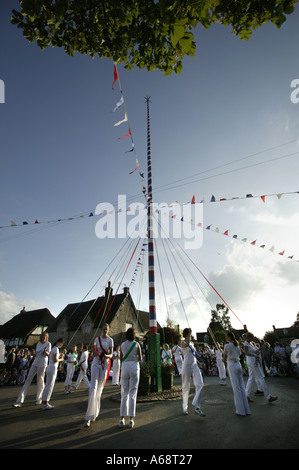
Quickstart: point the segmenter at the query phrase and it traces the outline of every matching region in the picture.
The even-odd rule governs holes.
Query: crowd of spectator
[[[260,347],[261,354],[260,358],[265,375],[271,377],[294,377],[299,378],[299,365],[291,360],[292,350],[290,343],[286,345],[276,342],[273,348],[268,342],[262,340],[256,345]],[[0,386],[24,385],[28,372],[35,357],[35,349],[30,350],[27,348],[20,348],[10,347],[6,354],[5,361],[0,367]],[[203,376],[218,376],[218,370],[216,362],[216,347],[202,343],[195,343],[196,357]],[[57,376],[57,381],[64,381],[66,377],[66,358],[68,351],[64,349],[65,361],[60,363]],[[241,363],[243,371],[243,376],[248,374],[244,352],[241,356]],[[93,351],[89,351],[87,375],[90,379],[90,374],[91,364],[93,360]],[[146,352],[145,347],[141,344],[142,350],[143,360],[146,360]],[[75,380],[80,369],[76,369],[73,380]],[[219,345],[222,349],[225,345]],[[178,375],[176,369],[174,374]],[[240,344],[242,350],[242,340]]]

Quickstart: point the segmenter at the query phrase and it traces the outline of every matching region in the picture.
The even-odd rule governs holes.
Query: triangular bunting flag
[[[118,75],[116,65],[114,65],[114,80],[112,84],[112,89],[114,89],[114,87],[113,87],[115,83],[118,79]]]
[[[251,241],[251,245],[255,245],[256,244],[256,240],[252,242]]]
[[[131,132],[129,128],[129,133],[128,134],[123,136],[117,139],[120,140],[127,137],[131,136]]]
[[[195,204],[195,196],[193,195],[191,202],[191,204]]]
[[[123,123],[128,121],[128,118],[126,113],[125,112],[125,116],[123,120],[119,121],[118,122],[114,124],[114,126],[118,126]]]
[[[124,98],[125,97],[121,96],[120,100],[117,102],[113,110],[113,112],[114,112],[121,107],[124,102]]]
[[[283,251],[278,253],[280,255],[284,255],[285,251],[284,249]]]
[[[265,196],[261,196],[262,201],[265,203]]]

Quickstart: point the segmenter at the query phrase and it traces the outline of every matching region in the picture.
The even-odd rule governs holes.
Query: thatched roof
[[[26,312],[27,311],[22,311],[16,315],[10,320],[0,327],[0,337],[4,339],[19,338],[25,338],[40,325],[46,326],[47,327],[52,324],[55,318],[47,308],[42,309],[34,310]]]

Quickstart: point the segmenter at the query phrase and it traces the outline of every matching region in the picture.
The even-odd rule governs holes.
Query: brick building
[[[48,329],[49,339],[53,346],[58,337],[63,337],[65,347],[69,349],[75,345],[87,344],[88,345],[92,344],[95,337],[99,335],[100,331],[100,327],[104,322],[108,323],[110,327],[109,334],[113,339],[115,344],[119,344],[125,340],[125,334],[128,328],[132,326],[135,328],[137,337],[142,338],[148,331],[144,322],[144,312],[140,313],[137,311],[130,293],[129,288],[125,287],[122,293],[114,295],[109,281],[108,286],[105,290],[105,295],[96,299],[78,303],[68,304],[58,316]]]

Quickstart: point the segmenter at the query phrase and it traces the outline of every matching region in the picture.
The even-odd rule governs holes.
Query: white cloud
[[[22,310],[24,305],[27,311],[43,308],[45,307],[40,302],[33,299],[20,299],[13,293],[8,293],[0,289],[0,323],[2,325],[8,321]]]
[[[19,301],[16,296],[12,293],[7,293],[3,291],[0,291],[0,323],[3,324],[10,320],[17,312],[18,314],[21,309],[19,305]]]

